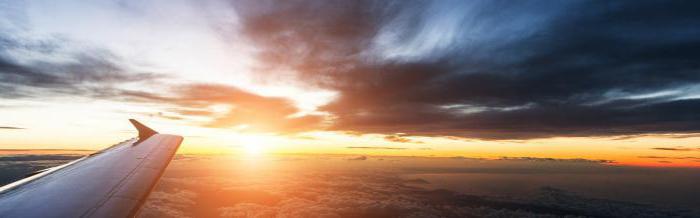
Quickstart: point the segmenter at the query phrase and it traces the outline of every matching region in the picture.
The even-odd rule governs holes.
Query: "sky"
[[[180,153],[305,153],[498,158],[505,157],[526,157],[597,160],[608,163],[653,166],[700,166],[700,61],[699,3],[691,1],[435,1],[227,1],[211,0],[93,1],[56,0],[50,1],[0,1],[0,149],[77,149],[98,150],[136,134],[126,119],[135,118],[161,132],[183,135],[186,139]]]

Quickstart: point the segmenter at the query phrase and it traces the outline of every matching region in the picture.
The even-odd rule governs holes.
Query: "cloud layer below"
[[[362,156],[362,160],[336,156],[281,156],[255,160],[266,164],[252,167],[245,162],[249,160],[220,156],[180,156],[173,163],[141,213],[142,217],[485,217],[493,216],[510,217],[611,216],[615,217],[692,215],[692,211],[665,209],[652,205],[626,202],[622,199],[670,203],[663,199],[653,199],[659,192],[674,193],[672,208],[681,208],[695,201],[691,194],[664,185],[663,181],[650,179],[661,174],[673,177],[678,186],[690,186],[695,177],[684,171],[610,167],[594,161],[571,161],[552,159],[528,159],[524,158],[486,161],[482,160],[435,158],[382,158]],[[629,190],[622,188],[641,184],[640,176],[649,178],[644,185],[655,187],[656,194],[639,190]],[[594,197],[615,188],[615,200]],[[586,192],[573,193],[555,187],[567,187]],[[513,188],[512,183],[517,183],[523,189]],[[611,176],[616,178],[614,183],[609,182]],[[683,198],[686,203],[677,203]],[[229,163],[222,167],[221,162]],[[562,175],[563,170],[569,173]]]

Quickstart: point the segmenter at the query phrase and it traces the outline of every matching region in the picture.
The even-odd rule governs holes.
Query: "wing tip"
[[[158,134],[158,132],[154,130],[134,119],[128,119],[137,130],[138,132],[138,136],[139,140],[133,145],[135,145],[145,140],[151,136],[157,134]]]

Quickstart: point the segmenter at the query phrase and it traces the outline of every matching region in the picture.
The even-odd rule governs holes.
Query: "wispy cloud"
[[[349,146],[345,148],[352,149],[367,149],[374,150],[372,149],[381,150],[405,150],[409,148],[399,147],[391,147],[373,146]]]
[[[53,96],[81,96],[88,97],[93,96],[105,89],[113,88],[115,85],[153,80],[165,76],[147,72],[136,72],[128,68],[121,59],[109,50],[98,48],[78,48],[79,43],[68,39],[58,38],[30,39],[15,35],[11,32],[0,33],[0,75],[0,98],[31,98]],[[36,56],[45,58],[36,58]]]
[[[368,157],[366,156],[356,156],[358,157],[347,158],[347,160],[354,161],[363,161],[368,159]]]
[[[639,158],[652,159],[659,159],[678,160],[685,160],[700,161],[700,157],[686,156],[682,157],[664,156],[638,156]]]
[[[388,135],[384,137],[385,140],[393,142],[406,143],[414,143],[421,144],[424,142],[420,141],[414,140],[410,138],[403,135],[397,134],[393,134],[395,135]]]
[[[656,147],[651,149],[655,150],[670,151],[700,151],[700,149],[696,148],[680,147]]]
[[[615,161],[613,160],[596,160],[592,159],[576,158],[571,159],[553,158],[528,157],[502,157],[498,160],[507,160],[526,161],[547,162],[563,162],[584,163],[599,163],[604,164],[615,163]]]

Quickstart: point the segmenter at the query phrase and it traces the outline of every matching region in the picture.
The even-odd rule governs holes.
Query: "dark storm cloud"
[[[472,1],[468,2],[456,1],[287,1],[275,4],[255,1],[236,4],[242,17],[243,31],[260,49],[258,55],[262,72],[273,73],[277,70],[292,69],[298,73],[298,78],[314,85],[339,91],[341,95],[337,100],[321,109],[334,115],[336,119],[331,129],[390,134],[400,132],[415,135],[443,135],[499,139],[565,136],[594,136],[672,133],[692,133],[700,131],[700,100],[686,97],[697,94],[697,86],[700,82],[700,29],[695,27],[700,21],[700,4],[692,1],[634,1],[616,2],[594,1]]]

